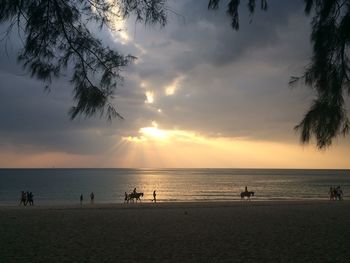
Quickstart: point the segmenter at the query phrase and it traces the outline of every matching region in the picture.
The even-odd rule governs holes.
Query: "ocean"
[[[95,192],[95,203],[122,203],[124,199],[124,192],[130,193],[136,186],[138,192],[144,192],[143,202],[151,202],[153,190],[157,190],[157,201],[164,202],[209,201],[235,201],[240,200],[240,194],[247,185],[249,191],[255,191],[254,200],[325,200],[329,199],[328,191],[330,186],[341,186],[344,193],[344,199],[350,199],[350,170],[311,170],[289,169],[0,169],[0,205],[15,205],[19,203],[21,191],[33,191],[35,205],[78,204],[80,195],[84,195],[84,202],[88,203],[90,193]]]

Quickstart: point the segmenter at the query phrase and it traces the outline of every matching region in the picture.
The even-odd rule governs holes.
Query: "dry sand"
[[[253,202],[211,203],[175,203],[112,205],[87,205],[82,208],[72,207],[0,207],[0,263],[19,262],[294,262],[350,262],[350,202],[345,201],[341,202]]]

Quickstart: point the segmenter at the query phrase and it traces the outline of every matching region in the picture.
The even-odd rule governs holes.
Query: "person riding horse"
[[[247,186],[245,186],[245,191],[240,193],[241,199],[242,199],[246,197],[250,200],[250,197],[253,196],[254,196],[254,192],[252,191],[248,191]]]
[[[137,193],[136,191],[136,187],[133,192],[127,195],[127,202],[128,204],[130,200],[133,200],[133,202],[135,198],[136,200],[136,204],[137,202],[138,199],[141,203],[141,201],[140,197],[143,197],[144,194],[141,192],[142,193]]]

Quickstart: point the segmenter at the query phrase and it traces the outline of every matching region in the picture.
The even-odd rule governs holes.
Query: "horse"
[[[128,201],[136,199],[136,204],[138,199],[141,203],[141,201],[140,197],[143,197],[144,194],[142,192],[140,193],[132,193],[128,194],[127,202],[130,202]]]
[[[242,191],[240,195],[242,200],[243,198],[247,197],[249,200],[251,196],[254,196],[254,192],[252,191],[244,191],[243,193]]]
[[[336,187],[338,188],[334,188],[332,189],[331,187],[329,194],[330,192],[330,200],[343,200],[343,192],[340,187]]]

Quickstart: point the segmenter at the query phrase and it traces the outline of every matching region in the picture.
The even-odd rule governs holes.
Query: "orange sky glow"
[[[258,141],[247,138],[207,137],[192,131],[176,130],[164,130],[159,128],[156,122],[152,126],[140,128],[138,136],[131,136],[123,137],[121,141],[112,147],[104,155],[94,155],[72,154],[61,152],[42,152],[27,154],[16,152],[0,152],[0,166],[5,167],[106,167],[143,168],[199,168],[203,167],[220,168],[334,168],[341,169],[350,168],[350,163],[347,158],[350,152],[349,147],[338,145],[327,150],[323,151],[316,150],[314,145],[305,146],[283,142]]]

